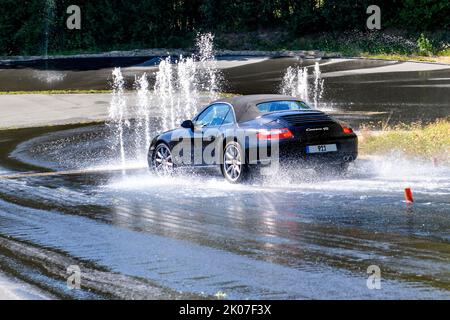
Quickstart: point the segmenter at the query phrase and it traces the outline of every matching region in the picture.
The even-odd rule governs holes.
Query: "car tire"
[[[234,141],[229,141],[226,145],[223,150],[221,162],[220,166],[222,174],[227,181],[231,183],[240,183],[244,182],[248,179],[249,175],[249,166],[245,162],[245,155],[241,146],[238,142]]]
[[[149,152],[148,159],[149,169],[153,172],[160,176],[168,176],[173,174],[174,169],[175,165],[174,165],[171,151],[167,144],[163,143],[158,143],[153,152]]]

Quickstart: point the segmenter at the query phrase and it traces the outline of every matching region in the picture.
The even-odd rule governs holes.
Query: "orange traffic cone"
[[[405,201],[408,203],[413,203],[414,201],[411,189],[409,188],[405,188],[404,192],[405,196]]]

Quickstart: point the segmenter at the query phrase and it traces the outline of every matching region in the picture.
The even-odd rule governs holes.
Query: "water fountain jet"
[[[137,97],[138,97],[136,114],[137,114],[136,134],[136,138],[135,140],[137,152],[136,157],[141,160],[146,159],[148,149],[150,145],[150,121],[149,98],[149,85],[146,73],[145,73],[139,77],[136,77],[135,81],[135,85],[137,92]]]
[[[318,109],[320,100],[322,99],[324,81],[321,76],[320,66],[318,62],[315,62],[314,69],[312,76],[313,81],[312,86],[309,83],[308,67],[288,67],[283,77],[280,92],[281,94],[293,96],[299,98],[307,103],[313,104],[314,108]]]
[[[174,89],[173,82],[173,73],[172,66],[170,62],[170,57],[167,58],[160,61],[158,73],[157,71],[156,75],[156,79],[153,91],[156,99],[155,103],[162,109],[162,130],[168,130],[175,127],[175,120],[173,100]]]
[[[109,122],[115,141],[119,146],[121,163],[124,167],[129,160],[144,162],[151,141],[150,110],[155,110],[161,118],[161,126],[158,130],[166,131],[174,128],[183,120],[192,118],[197,111],[203,98],[210,101],[219,97],[220,77],[214,57],[213,38],[211,34],[198,35],[196,43],[198,53],[191,57],[181,57],[173,64],[170,56],[161,60],[158,66],[152,91],[149,90],[149,85],[146,73],[136,78],[134,86],[137,96],[135,108],[129,108],[125,99],[124,90],[125,81],[120,68],[114,68],[113,73],[113,90],[109,113]],[[130,126],[130,119],[132,119],[133,126]]]
[[[114,68],[112,74],[113,78],[112,89],[112,98],[109,109],[109,118],[110,120],[109,125],[113,128],[114,136],[118,140],[120,156],[120,160],[123,167],[126,163],[126,159],[124,137],[124,132],[125,128],[129,127],[130,123],[128,117],[126,100],[124,94],[124,88],[125,82],[120,68]]]

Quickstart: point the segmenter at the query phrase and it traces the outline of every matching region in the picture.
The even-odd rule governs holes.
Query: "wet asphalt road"
[[[227,298],[285,299],[336,298],[400,299],[417,298],[450,299],[450,168],[425,161],[407,159],[397,151],[387,156],[358,159],[344,178],[296,168],[285,168],[276,175],[245,185],[229,185],[217,174],[209,172],[185,172],[175,177],[161,178],[149,174],[143,160],[130,161],[126,169],[120,165],[108,128],[100,124],[9,130],[0,132],[0,270],[61,298],[213,298],[218,292],[225,293]],[[324,107],[354,125],[362,121],[376,121],[389,118],[393,121],[411,122],[419,119],[428,120],[448,115],[449,69],[402,72],[369,72],[395,63],[380,61],[342,61],[321,66],[325,80]],[[276,92],[284,68],[296,62],[291,59],[274,59],[224,70],[231,93]],[[51,70],[66,75],[52,83],[40,82],[44,87],[63,88],[68,84],[83,84],[90,88],[103,87],[110,69],[101,69]],[[0,85],[35,85],[43,71],[24,66],[5,76],[6,69],[0,71]],[[79,265],[82,273],[81,290],[68,290],[66,268],[71,265]],[[375,265],[381,269],[381,290],[367,289],[367,267]],[[416,202],[412,205],[403,202],[403,189],[411,186]],[[123,71],[128,78],[137,73],[135,69]],[[376,110],[380,116],[371,117],[364,112]],[[364,69],[366,73],[344,74],[356,69]]]
[[[60,297],[90,298],[107,297],[135,298],[152,296],[154,288],[163,288],[155,296],[165,298],[188,294],[197,297],[211,297],[218,292],[224,292],[228,298],[308,299],[313,298],[441,298],[448,299],[450,286],[449,257],[450,168],[406,160],[396,153],[387,158],[378,157],[359,160],[351,168],[348,177],[340,178],[287,167],[276,176],[246,185],[230,185],[213,173],[187,172],[173,178],[163,178],[150,175],[142,162],[136,161],[126,170],[115,170],[114,155],[101,142],[107,139],[107,131],[101,124],[78,129],[55,128],[37,132],[30,130],[4,132],[2,164],[4,173],[54,170],[86,170],[92,172],[35,176],[22,176],[11,179],[0,179],[0,239],[19,242],[33,249],[22,257],[22,269],[15,267],[21,263],[3,247],[2,268],[12,270],[19,276]],[[36,255],[43,260],[51,252],[59,253],[52,263],[55,269],[65,269],[70,258],[85,266],[89,282],[85,291],[69,291],[60,270],[37,270],[30,261]],[[382,290],[368,290],[366,283],[369,265],[378,265],[382,272]],[[125,291],[94,282],[97,270],[103,270],[113,283],[120,277]],[[416,200],[413,206],[403,202],[404,187],[412,187]],[[142,286],[152,289],[141,293]],[[92,157],[93,153],[102,154],[100,158]]]
[[[449,115],[450,87],[450,67],[446,65],[379,60],[351,59],[325,59],[320,61],[325,90],[320,105],[321,109],[329,111],[347,112],[356,123],[372,121],[375,123],[389,119],[390,124],[401,122],[407,123],[421,121],[425,122]],[[133,57],[135,58],[67,59],[0,64],[0,91],[26,90],[110,89],[112,66],[120,66],[127,83],[127,88],[131,90],[136,75],[147,72],[151,87],[154,83],[158,60],[153,57]],[[242,94],[263,93],[278,93],[283,75],[287,67],[292,66],[308,67],[310,76],[316,60],[300,60],[293,58],[266,59],[261,56],[259,60],[254,57],[225,57],[218,57],[219,66],[223,66],[222,73],[225,80],[222,86],[225,92]],[[366,113],[378,113],[369,117]]]

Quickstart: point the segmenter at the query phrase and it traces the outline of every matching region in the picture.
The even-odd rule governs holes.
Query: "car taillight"
[[[343,131],[344,134],[348,134],[353,133],[353,130],[349,127],[344,126],[342,127]]]
[[[278,129],[262,130],[257,133],[257,138],[270,140],[271,139],[285,139],[292,138],[293,136],[292,132],[287,128],[281,128],[283,129]]]

